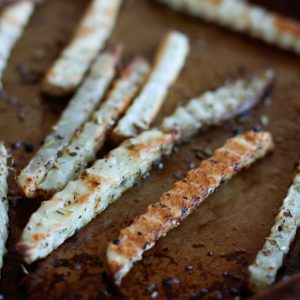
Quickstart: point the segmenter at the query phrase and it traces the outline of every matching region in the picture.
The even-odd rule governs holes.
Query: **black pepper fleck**
[[[151,293],[156,290],[157,287],[156,284],[153,283],[151,284],[147,287],[147,291],[150,293]]]
[[[181,209],[181,217],[185,217],[187,214],[189,210],[187,210],[189,209],[185,207]]]
[[[52,264],[54,268],[61,267],[69,266],[67,265],[69,264],[68,260],[64,259],[55,259]]]
[[[182,171],[178,171],[174,174],[174,178],[178,180],[182,179],[183,177],[184,179],[184,172]]]
[[[151,176],[151,175],[148,171],[147,173],[143,175],[143,179],[146,180],[150,178]]]
[[[25,152],[30,153],[32,153],[34,151],[34,147],[32,143],[24,142],[23,144]]]
[[[191,169],[195,169],[197,166],[194,162],[190,162],[188,166],[190,170]]]
[[[74,265],[74,269],[77,270],[81,270],[81,264],[79,263],[77,263]]]
[[[222,293],[218,290],[216,290],[214,294],[214,298],[215,300],[219,300],[223,299],[223,297]]]
[[[161,162],[156,161],[156,162],[153,163],[153,168],[155,168],[155,169],[160,171],[164,169],[164,164]]]
[[[201,290],[201,294],[207,295],[209,293],[209,289],[207,288],[202,288]]]
[[[34,71],[26,65],[21,63],[19,63],[18,65],[17,63],[16,69],[20,77],[22,83],[29,84],[34,84],[39,82],[42,76],[42,75],[40,72]]]
[[[17,97],[13,97],[9,99],[9,103],[14,106],[16,106],[20,103],[18,98]]]
[[[11,144],[11,147],[14,149],[19,149],[21,147],[22,143],[21,141],[17,141],[17,142]]]
[[[239,134],[243,132],[243,128],[239,126],[236,126],[235,128],[234,126],[233,133],[235,135]]]
[[[239,290],[237,288],[231,287],[229,288],[229,292],[232,296],[236,296],[239,295]]]
[[[179,279],[175,278],[167,278],[163,280],[163,285],[166,286],[179,285],[181,283]]]
[[[101,290],[99,294],[99,299],[103,299],[103,297],[106,298],[111,297],[111,294],[109,292],[109,290],[108,292],[105,288]]]
[[[262,129],[263,128],[259,125],[255,125],[253,128],[253,131],[258,132],[260,132]]]

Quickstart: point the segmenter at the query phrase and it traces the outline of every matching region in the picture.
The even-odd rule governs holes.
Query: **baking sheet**
[[[118,299],[122,298],[135,299],[167,298],[178,299],[233,299],[238,296],[245,299],[249,294],[245,288],[247,268],[264,242],[274,218],[291,182],[292,173],[300,153],[300,59],[294,55],[220,28],[180,14],[176,14],[150,0],[126,0],[110,43],[124,42],[127,60],[135,54],[141,54],[151,59],[162,36],[170,29],[180,30],[190,36],[191,50],[187,64],[171,91],[156,124],[177,106],[209,89],[214,89],[229,78],[254,72],[272,66],[278,74],[273,91],[266,103],[254,109],[249,119],[226,123],[221,127],[202,132],[189,144],[184,145],[170,157],[163,160],[164,170],[152,170],[150,179],[141,182],[87,226],[81,230],[45,259],[24,268],[14,249],[16,243],[31,213],[37,209],[40,201],[24,199],[18,196],[14,180],[15,172],[10,173],[10,234],[0,288],[0,293],[7,299]],[[240,130],[253,128],[261,123],[261,116],[268,116],[269,124],[263,127],[274,133],[276,144],[275,152],[249,169],[241,173],[211,196],[180,226],[172,231],[151,250],[146,253],[143,260],[137,264],[125,279],[121,291],[116,290],[106,274],[105,255],[107,242],[117,237],[119,229],[130,224],[132,218],[145,211],[147,205],[158,200],[161,193],[169,189],[180,174],[199,162],[191,148],[198,145],[214,149],[222,145],[228,137]],[[33,156],[31,144],[37,149],[66,104],[68,99],[47,99],[39,94],[39,81],[67,41],[87,2],[83,0],[47,0],[35,13],[23,37],[15,48],[4,77],[5,95],[0,101],[0,136],[8,146],[18,147],[18,141],[26,141],[26,152],[23,145],[18,149],[12,149],[17,174]],[[300,238],[299,234],[279,276],[281,278],[299,271]],[[275,8],[297,17],[297,10],[288,8],[287,1],[276,1]],[[264,1],[270,6],[273,1]]]

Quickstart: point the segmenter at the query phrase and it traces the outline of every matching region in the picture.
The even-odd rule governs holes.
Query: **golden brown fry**
[[[158,239],[166,235],[170,230],[179,225],[181,221],[187,217],[196,208],[221,184],[227,181],[242,169],[248,167],[256,161],[264,156],[273,149],[273,143],[271,134],[267,132],[257,132],[250,131],[228,140],[223,147],[215,151],[212,157],[202,162],[198,168],[191,170],[183,180],[176,182],[171,190],[162,194],[160,201],[149,206],[146,213],[135,218],[132,224],[128,227],[122,230],[118,239],[109,244],[107,251],[108,264],[116,284],[121,284],[122,279],[130,270],[135,262],[142,259],[142,256],[145,251],[153,247]]]

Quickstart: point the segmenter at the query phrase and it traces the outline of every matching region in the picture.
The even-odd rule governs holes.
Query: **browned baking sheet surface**
[[[158,200],[161,193],[169,189],[176,180],[174,176],[179,171],[187,171],[191,164],[199,162],[191,149],[196,145],[214,148],[222,145],[227,138],[233,135],[234,129],[239,128],[249,129],[260,123],[261,114],[269,117],[269,123],[265,128],[273,132],[277,145],[275,153],[240,174],[207,199],[193,215],[159,242],[133,269],[123,282],[122,294],[131,299],[150,299],[154,291],[158,291],[158,299],[170,298],[185,299],[196,295],[212,299],[233,299],[237,296],[247,297],[244,287],[248,266],[264,242],[279,206],[289,187],[293,170],[300,153],[300,58],[212,25],[208,25],[198,20],[174,13],[150,0],[127,0],[124,5],[111,43],[124,42],[126,49],[126,59],[137,53],[151,58],[161,37],[170,29],[177,29],[189,35],[191,43],[191,52],[186,67],[170,93],[159,119],[171,112],[179,104],[209,89],[215,88],[228,78],[243,73],[249,74],[271,66],[277,71],[277,77],[273,92],[271,105],[261,105],[253,111],[250,121],[232,123],[201,133],[189,144],[182,146],[178,152],[163,160],[165,167],[162,171],[152,170],[150,178],[129,191],[119,200],[45,259],[26,268],[30,274],[26,275],[13,248],[31,213],[38,207],[39,201],[23,199],[17,196],[12,171],[10,181],[10,234],[0,288],[6,299],[88,299],[123,298],[114,288],[105,272],[105,254],[107,242],[117,237],[119,230],[130,223],[133,217],[145,211],[147,205]],[[64,107],[67,101],[43,99],[39,94],[38,76],[45,72],[68,39],[86,4],[87,0],[47,0],[35,13],[23,37],[14,50],[5,75],[6,97],[0,101],[0,137],[9,145],[18,141],[32,142],[36,150]],[[293,274],[299,271],[300,234],[286,260],[281,276]],[[18,172],[26,164],[33,154],[24,152],[23,147],[13,151]],[[277,1],[278,8],[288,1]]]

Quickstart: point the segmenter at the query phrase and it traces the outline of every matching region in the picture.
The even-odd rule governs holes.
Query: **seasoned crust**
[[[113,242],[109,244],[107,251],[108,264],[113,277],[116,284],[121,284],[122,278],[128,273],[134,262],[141,259],[144,252],[154,246],[155,242],[161,237],[166,235],[169,230],[179,225],[181,221],[185,218],[206,198],[221,184],[228,180],[242,169],[249,166],[272,150],[274,146],[271,134],[267,132],[255,132],[251,131],[240,135],[228,140],[222,148],[216,150],[212,157],[202,162],[199,167],[193,170],[189,171],[185,179],[176,182],[171,190],[162,194],[159,202],[149,205],[146,213],[135,218],[130,226],[121,230],[117,243]]]
[[[261,250],[259,250],[253,262],[249,267],[249,279],[248,284],[250,289],[254,292],[259,292],[267,288],[275,282],[276,276],[278,271],[281,267],[285,256],[287,254],[294,239],[299,226],[300,214],[300,170],[298,165],[295,172],[292,185],[291,185],[275,219],[274,223],[266,240]]]

